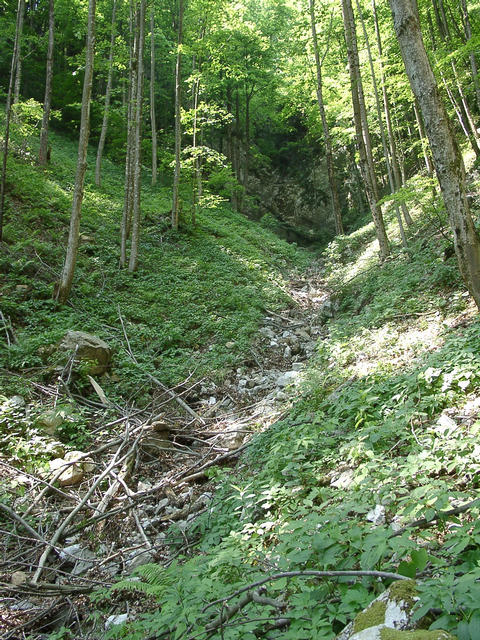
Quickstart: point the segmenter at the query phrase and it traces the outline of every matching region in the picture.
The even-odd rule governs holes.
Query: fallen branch
[[[284,572],[272,575],[259,580],[248,585],[223,598],[218,599],[207,604],[202,610],[203,613],[216,604],[225,603],[246,592],[261,586],[270,582],[286,578],[299,577],[306,578],[310,577],[325,578],[354,577],[374,577],[382,579],[401,580],[405,580],[410,579],[405,576],[395,573],[370,570],[358,570],[328,571],[305,570],[303,571],[298,571]]]
[[[20,516],[9,507],[3,503],[0,502],[0,510],[2,510],[9,515],[12,519],[16,521],[34,538],[46,544],[46,540],[36,531]]]
[[[459,507],[454,508],[450,510],[437,512],[434,517],[428,520],[424,518],[419,519],[408,524],[404,527],[390,534],[389,539],[400,535],[413,528],[427,528],[438,521],[446,518],[464,513],[477,506],[480,507],[480,497]]]
[[[247,591],[238,602],[230,607],[225,608],[221,611],[220,615],[211,622],[207,624],[205,628],[208,633],[209,631],[209,636],[220,627],[221,627],[248,604],[252,602],[263,605],[270,606],[279,610],[285,609],[285,603],[280,601],[269,598],[263,595],[265,589],[258,589],[260,590]]]

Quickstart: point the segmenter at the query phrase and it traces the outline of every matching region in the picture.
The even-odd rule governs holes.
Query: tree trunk
[[[339,197],[336,183],[331,138],[326,115],[323,97],[322,62],[320,59],[315,16],[315,0],[309,0],[311,28],[314,54],[315,58],[317,82],[316,91],[318,104],[324,133],[325,151],[329,184],[332,201],[332,207],[335,225],[335,229],[336,235],[343,235],[344,232]]]
[[[361,169],[367,197],[375,227],[377,239],[379,244],[380,256],[383,261],[390,253],[389,244],[385,229],[382,213],[378,203],[378,190],[375,176],[370,137],[368,126],[362,82],[359,67],[359,61],[354,17],[351,0],[342,0],[343,19],[349,67],[353,110],[357,144],[359,152]]]
[[[0,188],[0,241],[3,241],[3,228],[4,220],[5,198],[6,180],[10,125],[12,110],[12,104],[14,80],[19,58],[20,45],[22,29],[24,8],[24,0],[18,0],[14,46],[12,57],[8,90],[6,102],[6,118],[4,138],[3,151],[2,174]]]
[[[87,156],[90,120],[90,107],[94,65],[95,35],[95,20],[96,0],[89,0],[86,48],[86,60],[82,99],[80,128],[77,167],[69,232],[67,251],[60,282],[55,296],[59,303],[63,304],[67,301],[72,285],[77,256],[82,203],[84,192],[84,182],[87,165]]]
[[[106,87],[103,119],[101,131],[98,145],[96,162],[95,177],[95,182],[97,186],[101,186],[101,168],[102,158],[105,142],[108,126],[108,122],[110,103],[112,85],[113,69],[113,60],[115,44],[116,28],[115,30],[116,10],[116,0],[113,0],[111,23],[111,31],[110,48],[108,66],[107,86]]]
[[[46,166],[48,153],[48,144],[49,122],[51,107],[51,99],[53,72],[54,27],[54,0],[49,0],[49,28],[47,56],[46,75],[45,92],[43,113],[40,137],[39,157],[38,159],[40,166]]]
[[[461,154],[450,123],[424,46],[417,7],[413,0],[390,0],[395,28],[406,70],[413,91],[419,103],[430,144],[435,168],[453,233],[455,249],[461,274],[478,307],[480,308],[480,239],[474,227],[466,195],[465,171]]]
[[[150,114],[151,124],[152,146],[152,185],[156,185],[157,179],[157,138],[156,123],[155,100],[155,32],[155,20],[154,7],[152,3],[150,19],[151,41],[151,54],[150,77]]]
[[[140,0],[138,8],[138,13],[137,80],[134,119],[133,162],[133,205],[132,234],[129,265],[129,271],[132,272],[136,270],[138,265],[138,254],[141,211],[141,128],[143,97],[144,66],[143,61],[145,33],[145,0]]]
[[[480,112],[480,84],[478,76],[478,68],[476,58],[474,52],[471,52],[469,55],[471,68],[472,72],[472,77],[474,85],[476,98],[477,108]],[[469,40],[472,38],[472,33],[470,20],[466,0],[461,0],[461,5],[463,17],[465,33],[466,38]]]
[[[21,50],[25,9],[25,0],[20,1],[18,7],[17,21],[18,37],[18,44],[17,61],[15,71],[15,77],[13,99],[12,104],[17,104],[19,101],[22,70],[22,61]]]
[[[356,0],[357,9],[361,24],[365,42],[370,69],[374,93],[377,116],[381,136],[382,146],[384,156],[387,170],[388,181],[391,195],[396,191],[393,174],[389,156],[389,151],[386,138],[378,89],[369,40],[368,35],[360,8],[359,0]],[[395,200],[394,205],[397,221],[398,221],[400,234],[403,247],[407,249],[407,241],[399,206]]]
[[[390,107],[390,102],[388,96],[385,79],[385,74],[383,66],[383,50],[380,30],[379,26],[375,0],[372,0],[372,8],[374,19],[380,69],[382,93],[383,102],[386,126],[394,181],[395,186],[395,190],[400,189],[403,185],[400,171],[396,143],[392,123]],[[406,205],[403,201],[400,206],[406,223],[409,227],[413,222],[410,213]]]
[[[183,34],[183,26],[184,0],[179,0],[178,25],[178,44],[176,61],[175,84],[175,163],[173,189],[172,212],[172,218],[171,223],[174,230],[178,230],[180,209],[179,202],[179,192],[181,168],[180,162],[181,158],[181,139],[182,135],[181,122],[181,67]]]
[[[136,53],[137,39],[134,35],[134,23],[133,0],[130,0],[129,7],[129,56],[128,79],[127,133],[126,148],[125,171],[125,182],[124,203],[121,226],[120,267],[125,267],[127,260],[127,242],[130,231],[130,222],[132,214],[133,204],[133,184],[132,180],[133,174],[132,164],[133,128],[133,105],[136,93]]]

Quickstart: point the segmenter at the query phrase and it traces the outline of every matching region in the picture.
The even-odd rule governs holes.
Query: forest
[[[480,640],[480,0],[0,0],[0,638],[8,640]]]

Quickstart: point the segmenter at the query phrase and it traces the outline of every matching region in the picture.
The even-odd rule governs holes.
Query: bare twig
[[[459,507],[457,507],[447,511],[441,511],[436,513],[433,518],[429,519],[423,518],[411,522],[401,529],[390,534],[389,538],[397,537],[409,530],[413,528],[428,528],[436,522],[452,516],[459,515],[466,512],[475,507],[480,507],[480,497]]]

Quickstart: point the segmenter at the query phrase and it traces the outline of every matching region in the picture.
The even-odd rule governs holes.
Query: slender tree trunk
[[[98,145],[96,162],[95,177],[95,182],[97,186],[101,186],[101,166],[103,153],[107,132],[111,94],[113,73],[113,61],[115,44],[116,30],[115,24],[116,18],[117,0],[113,0],[111,23],[111,34],[108,67],[107,83],[105,95],[104,110],[102,126]]]
[[[82,204],[84,192],[84,182],[86,169],[90,119],[90,107],[94,65],[95,35],[95,20],[96,0],[89,0],[86,48],[86,60],[82,99],[81,116],[77,166],[67,250],[60,282],[55,296],[60,304],[64,304],[67,300],[71,290],[76,263],[77,255]]]
[[[462,156],[449,121],[423,42],[417,5],[413,0],[390,0],[395,29],[411,86],[420,106],[432,151],[435,168],[453,233],[455,249],[461,274],[478,307],[480,308],[480,239],[475,229],[466,196],[465,173]]]
[[[15,77],[13,99],[13,104],[17,104],[19,102],[21,82],[22,68],[22,56],[21,52],[22,42],[23,29],[25,10],[25,0],[22,0],[18,7],[19,14],[17,15],[18,39],[18,54],[15,72]]]
[[[49,122],[51,107],[51,99],[53,72],[54,29],[54,0],[49,0],[49,28],[46,71],[45,96],[40,137],[39,156],[38,162],[42,166],[46,166],[48,153],[48,144]]]
[[[377,116],[381,136],[382,146],[384,156],[387,170],[388,181],[391,195],[396,191],[386,138],[378,89],[371,51],[369,39],[361,11],[359,0],[356,0],[357,9],[361,24],[365,42],[370,69],[374,93]],[[394,201],[394,208],[399,227],[402,244],[405,249],[408,245],[403,222],[398,203]]]
[[[152,185],[156,185],[157,181],[157,135],[156,124],[155,101],[155,20],[154,5],[152,4],[150,19],[151,43],[151,54],[150,77],[150,114],[151,124],[152,146]]]
[[[245,193],[249,192],[248,191],[249,171],[250,165],[250,105],[254,90],[253,85],[249,92],[245,84],[245,140],[244,161],[243,182]]]
[[[382,94],[385,118],[388,140],[389,145],[394,182],[396,191],[403,186],[399,165],[397,149],[392,122],[390,106],[386,85],[384,68],[383,67],[383,49],[380,30],[379,26],[375,0],[372,0],[372,7],[374,19],[377,44],[379,59],[381,79]],[[406,205],[403,201],[400,206],[406,223],[409,227],[413,222],[410,213]]]
[[[359,61],[354,17],[351,0],[342,0],[343,17],[350,76],[353,110],[357,144],[359,150],[360,164],[366,192],[374,223],[379,246],[381,260],[385,259],[390,253],[389,244],[385,229],[382,212],[378,204],[378,190],[374,170],[374,166],[363,91],[363,87],[359,67]]]
[[[138,253],[141,215],[141,143],[142,139],[141,132],[142,108],[143,102],[144,66],[143,61],[145,33],[145,12],[146,4],[145,0],[140,0],[138,10],[137,80],[134,118],[133,163],[133,205],[132,234],[129,265],[129,271],[132,272],[136,270],[138,265]]]
[[[469,54],[473,82],[475,90],[477,108],[480,113],[480,82],[478,76],[478,69],[476,57],[474,51]],[[461,5],[464,25],[465,33],[468,42],[472,37],[472,33],[471,26],[468,9],[467,8],[467,0],[461,0]]]
[[[181,172],[181,140],[182,136],[181,121],[181,68],[183,35],[183,26],[184,0],[179,0],[178,23],[178,43],[176,63],[175,82],[175,163],[173,189],[172,214],[172,229],[178,230],[180,209],[179,196],[179,192]]]
[[[323,94],[322,63],[320,59],[315,16],[315,0],[309,0],[310,16],[313,47],[315,59],[317,83],[316,90],[318,104],[324,133],[325,151],[329,184],[332,201],[332,207],[335,225],[335,229],[336,235],[343,235],[344,232],[340,204],[336,182],[331,138],[324,105]]]
[[[11,65],[9,83],[6,104],[6,118],[3,151],[2,172],[0,188],[0,241],[3,241],[3,227],[4,221],[5,199],[6,180],[10,125],[12,110],[13,88],[16,69],[18,64],[21,38],[24,8],[24,0],[18,0],[15,37]]]
[[[125,168],[125,180],[124,203],[121,226],[121,234],[120,267],[125,267],[127,260],[127,241],[130,234],[130,228],[133,206],[133,169],[132,162],[133,154],[132,150],[133,144],[133,105],[135,100],[136,90],[136,52],[137,42],[136,31],[133,26],[136,18],[133,7],[133,0],[129,1],[129,55],[128,78],[127,132]]]
[[[192,143],[194,168],[193,173],[192,196],[192,225],[196,226],[196,217],[198,201],[201,196],[201,187],[202,181],[201,177],[200,160],[197,153],[198,125],[198,109],[200,86],[200,77],[195,77],[193,84],[192,109],[193,107],[193,138]],[[193,58],[193,73],[195,73],[195,55]]]

